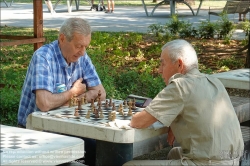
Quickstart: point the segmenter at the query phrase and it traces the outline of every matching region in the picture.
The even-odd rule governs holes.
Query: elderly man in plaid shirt
[[[28,115],[35,111],[40,111],[45,112],[64,105],[74,96],[81,96],[86,95],[88,102],[97,97],[100,90],[101,94],[101,100],[105,100],[106,96],[105,90],[86,50],[91,41],[91,28],[87,21],[79,18],[70,18],[65,20],[60,29],[58,39],[41,47],[34,53],[29,65],[22,90],[18,113],[18,126],[26,128],[26,119]],[[59,93],[57,89],[59,85],[65,85],[65,91]]]

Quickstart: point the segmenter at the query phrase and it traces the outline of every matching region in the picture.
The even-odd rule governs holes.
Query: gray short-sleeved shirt
[[[219,160],[235,158],[242,155],[244,147],[242,135],[239,122],[226,90],[223,85],[218,79],[208,75],[202,74],[195,68],[185,75],[177,74],[172,77],[171,78],[168,85],[157,95],[145,110],[166,126],[171,126],[173,132],[177,141],[181,146],[183,150],[183,155],[192,159]]]

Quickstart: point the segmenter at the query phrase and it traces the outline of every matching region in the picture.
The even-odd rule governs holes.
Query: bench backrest
[[[238,7],[241,1],[227,1],[225,6],[223,10],[223,12],[227,13],[228,14],[232,14],[236,13]]]
[[[248,12],[249,10],[250,4],[250,0],[246,0],[248,1],[240,1],[240,4],[239,2],[238,6],[236,10],[236,13],[243,13],[244,14]]]

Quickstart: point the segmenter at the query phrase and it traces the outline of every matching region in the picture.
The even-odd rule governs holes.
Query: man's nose
[[[84,55],[85,51],[85,47],[81,49],[80,49],[78,53],[80,55]]]

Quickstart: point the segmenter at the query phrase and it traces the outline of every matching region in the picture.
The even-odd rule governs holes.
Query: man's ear
[[[64,34],[60,34],[59,37],[59,42],[64,42],[66,39]]]
[[[180,59],[178,59],[178,69],[179,71],[183,71],[184,67],[184,64],[182,60]]]

